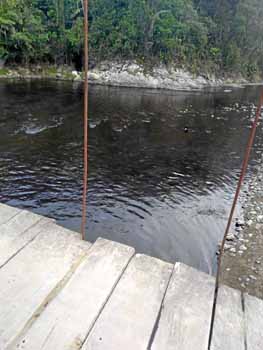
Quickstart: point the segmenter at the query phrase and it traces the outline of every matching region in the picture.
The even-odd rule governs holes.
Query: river
[[[253,115],[259,94],[259,87],[231,88],[197,92],[176,92],[91,86],[90,91],[89,149],[89,178],[87,220],[87,239],[92,242],[100,236],[133,246],[139,252],[154,256],[170,262],[180,261],[209,273],[215,264],[217,245],[223,234],[232,200]],[[81,85],[68,82],[36,81],[2,81],[0,83],[0,201],[12,205],[27,209],[56,219],[58,223],[72,230],[80,231],[82,182],[82,104],[83,94]],[[252,176],[255,167],[263,148],[262,128],[260,126],[249,169],[248,176]]]

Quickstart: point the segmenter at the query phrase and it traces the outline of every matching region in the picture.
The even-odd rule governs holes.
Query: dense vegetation
[[[262,71],[263,53],[263,0],[89,0],[90,52],[91,62],[95,62],[105,59],[138,59],[143,62],[172,62],[190,67],[197,70],[205,64],[205,68],[217,71],[232,71],[242,72],[249,75]],[[74,64],[81,67],[83,31],[83,5],[82,0],[0,0],[0,57],[10,63],[14,62],[22,64],[38,63]]]

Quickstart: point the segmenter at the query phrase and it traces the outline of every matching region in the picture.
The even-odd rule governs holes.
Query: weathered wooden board
[[[185,265],[177,263],[174,269],[173,275],[170,282],[164,302],[163,308],[157,330],[151,348],[154,350],[188,350],[192,349],[199,350],[206,350],[208,345],[209,333],[214,293],[214,278]]]
[[[220,286],[219,288],[215,318],[212,342],[211,345],[211,350],[245,350],[245,337],[244,318],[244,314],[242,308],[241,292],[225,286]]]
[[[26,334],[22,336],[13,349],[44,350],[59,349],[57,350],[77,349],[84,341],[87,335],[108,299],[134,253],[134,249],[124,245],[101,239],[99,239],[92,247],[84,260],[68,283],[56,298],[52,301]]]
[[[3,204],[0,203],[0,225],[7,222],[13,217],[18,214],[21,210],[7,205]]]
[[[46,231],[37,236],[36,239],[22,250],[0,270],[0,308],[1,312],[0,323],[0,349],[6,349],[7,345],[11,343],[20,332],[33,321],[45,306],[54,296],[58,290],[62,287],[65,280],[75,269],[87,252],[90,244],[81,241],[78,235],[73,233],[54,224],[48,227]]]
[[[116,350],[122,349],[129,350],[146,350],[148,344],[161,306],[162,301],[172,270],[172,265],[163,262],[159,260],[142,255],[136,255],[131,261],[129,265],[101,314],[83,346],[82,350],[95,350],[99,349]]]
[[[41,216],[31,213],[27,211],[22,211],[16,215],[6,223],[0,226],[0,268],[11,258],[38,235],[41,230],[49,223],[47,222],[52,222],[52,220],[43,218]]]
[[[248,295],[244,295],[245,314],[246,334],[247,350],[263,350],[263,300],[258,299]]]

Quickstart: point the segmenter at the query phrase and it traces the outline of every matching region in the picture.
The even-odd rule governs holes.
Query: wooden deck
[[[53,220],[0,204],[0,349],[55,350],[149,350],[207,350],[214,286],[214,278],[180,263],[173,265],[145,255],[136,254],[133,248],[100,238],[93,244],[81,241],[79,234],[70,231],[57,225]],[[222,286],[219,291],[218,304],[212,346],[212,350],[263,350],[262,328],[263,324],[263,301],[243,294],[238,291]]]

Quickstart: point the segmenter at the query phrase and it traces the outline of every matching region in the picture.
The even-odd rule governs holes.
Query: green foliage
[[[0,76],[5,76],[10,72],[8,70],[4,68],[0,68]]]
[[[90,36],[89,45],[91,61],[99,61],[105,59],[136,59],[142,62],[173,62],[179,65],[187,66],[196,72],[206,65],[217,71],[241,71],[251,77],[262,69],[263,55],[263,38],[261,34],[263,30],[263,0],[89,0],[89,26]],[[15,62],[25,64],[43,62],[59,64],[70,64],[74,63],[81,67],[83,52],[83,0],[0,0],[0,58],[5,59],[9,62]]]

